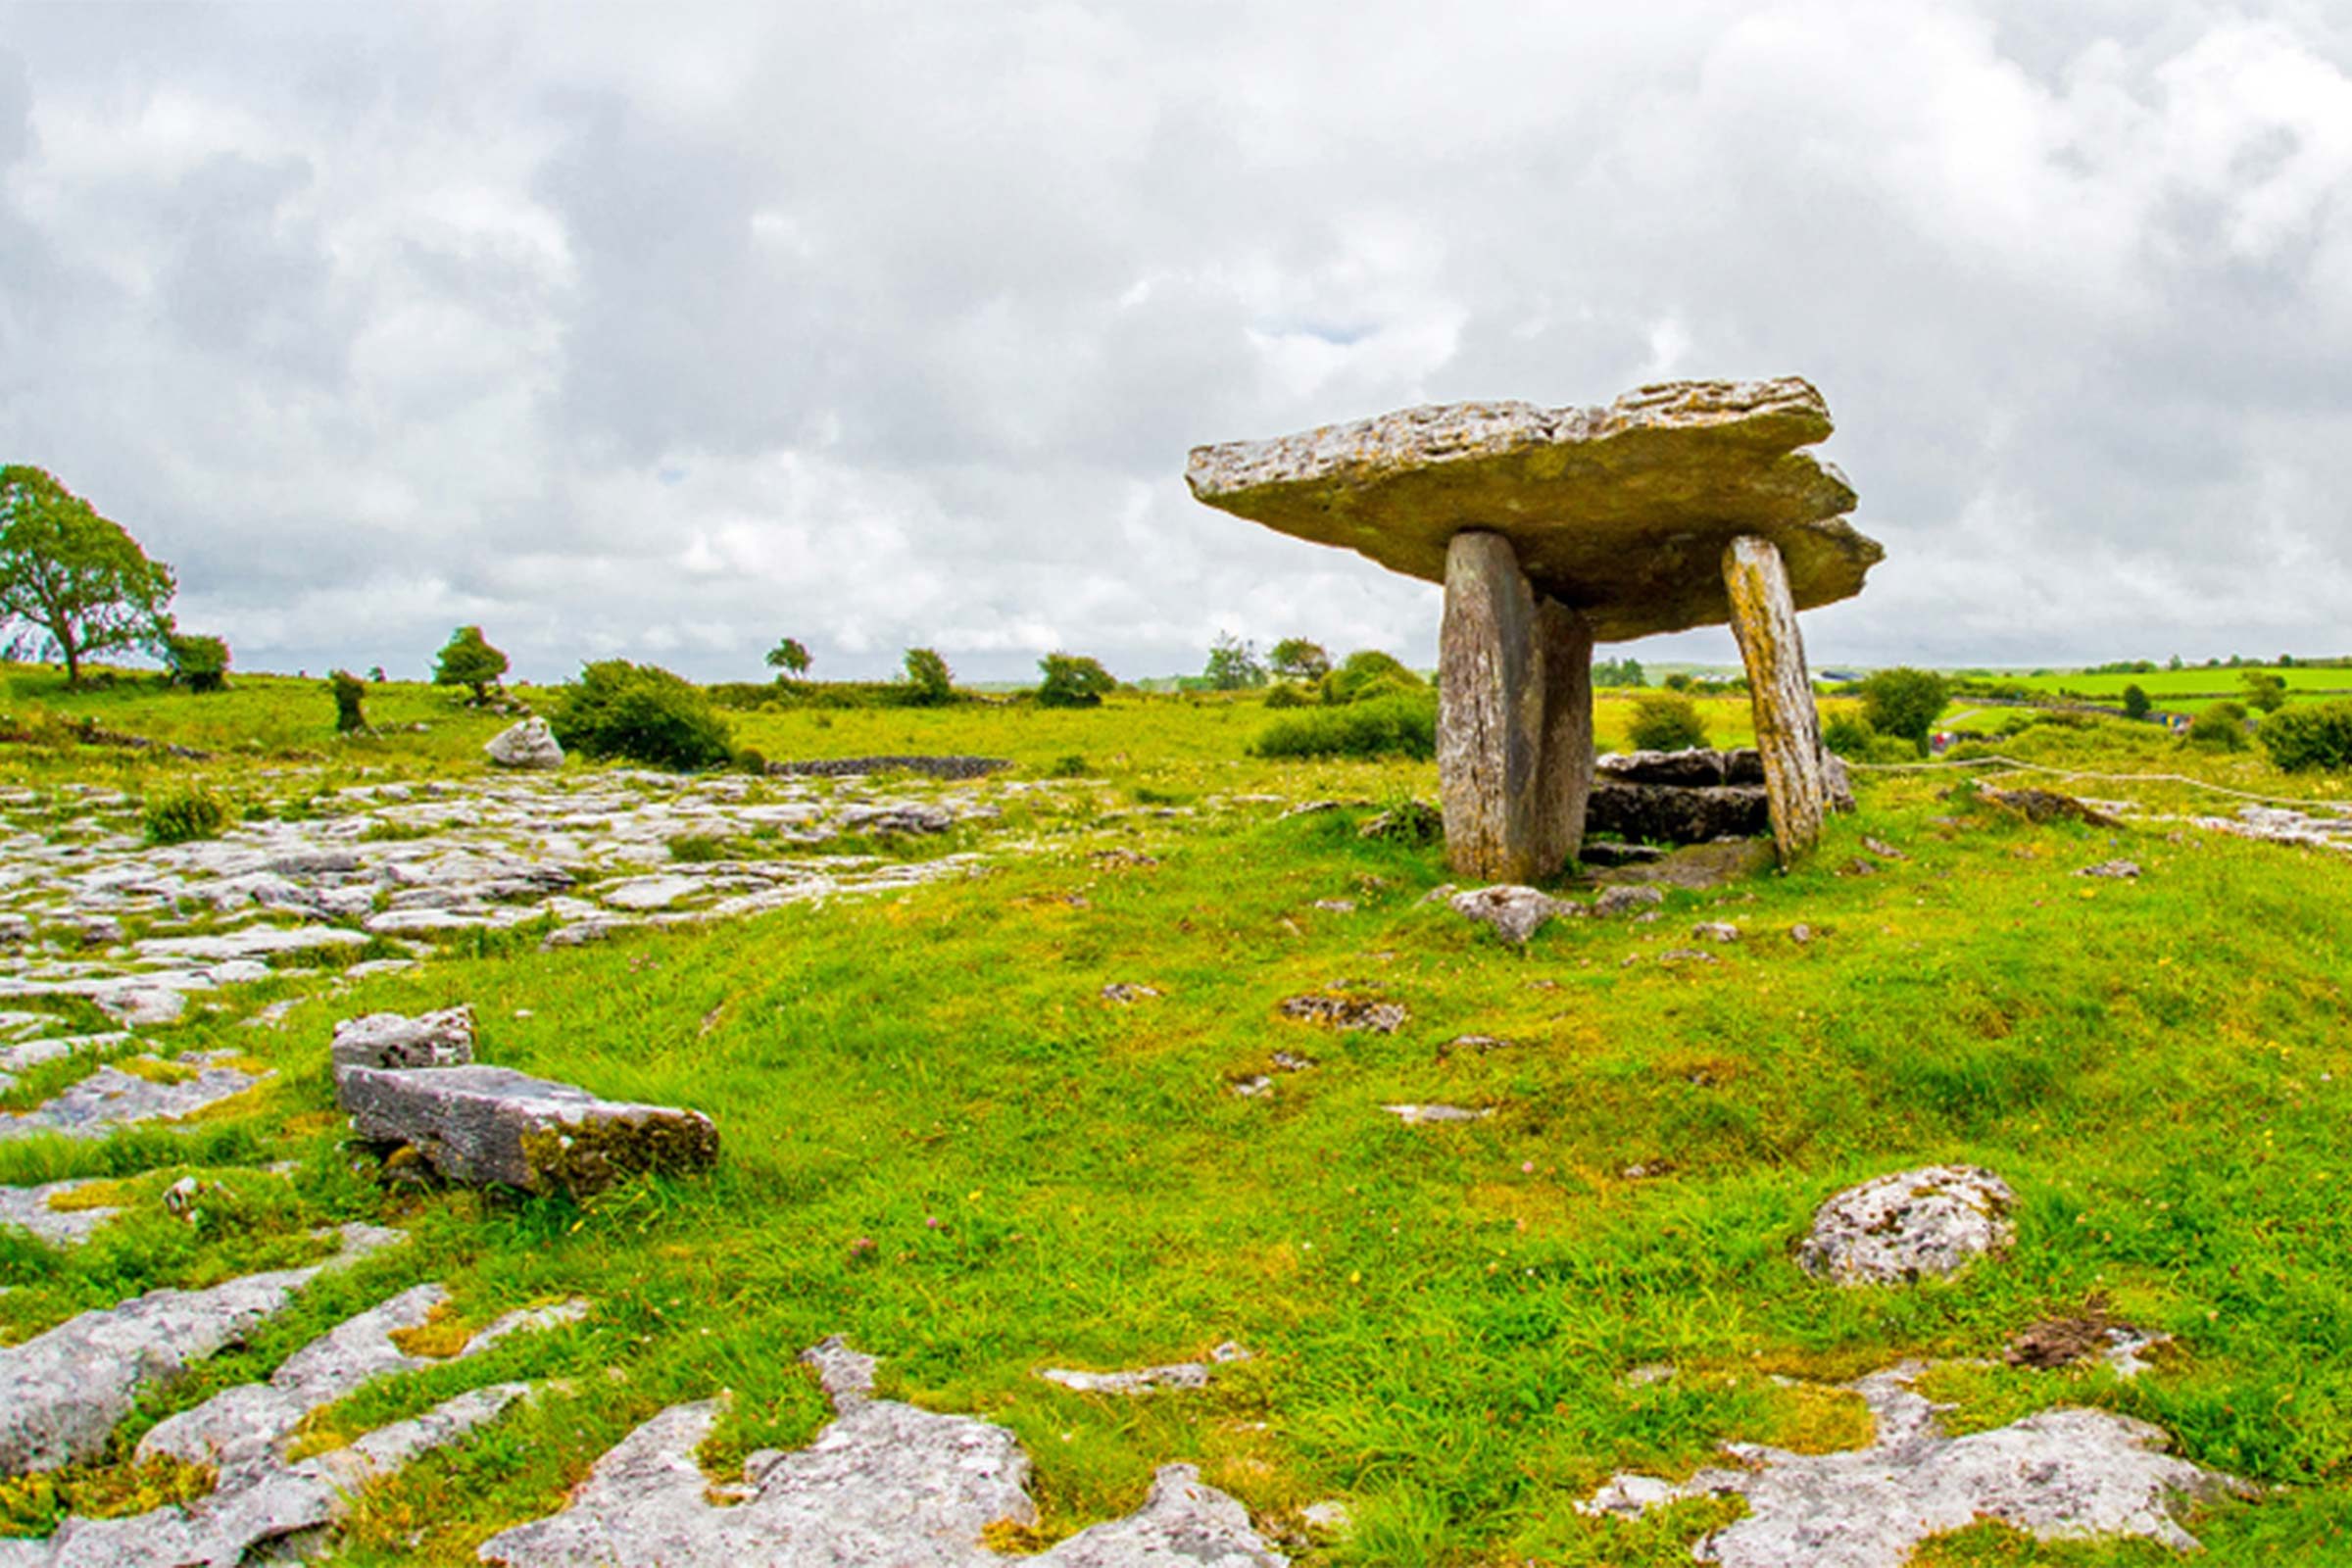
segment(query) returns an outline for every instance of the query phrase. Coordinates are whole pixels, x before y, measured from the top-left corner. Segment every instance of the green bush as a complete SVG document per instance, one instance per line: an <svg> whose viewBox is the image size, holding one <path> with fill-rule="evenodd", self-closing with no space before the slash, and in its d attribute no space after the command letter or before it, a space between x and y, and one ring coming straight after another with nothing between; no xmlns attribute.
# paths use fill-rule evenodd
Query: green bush
<svg viewBox="0 0 2352 1568"><path fill-rule="evenodd" d="M1948 703L1950 690L1942 677L1930 670L1896 667L1875 671L1862 682L1863 716L1879 733L1911 741L1923 756L1934 724Z"/></svg>
<svg viewBox="0 0 2352 1568"><path fill-rule="evenodd" d="M225 674L230 662L229 650L224 640L217 636L172 632L165 637L165 650L173 681L198 694L220 692L225 688Z"/></svg>
<svg viewBox="0 0 2352 1568"><path fill-rule="evenodd" d="M1678 692L1655 692L1637 699L1629 736L1635 749L1649 751L1674 751L1706 747L1708 740L1704 725L1691 700Z"/></svg>
<svg viewBox="0 0 2352 1568"><path fill-rule="evenodd" d="M586 664L577 682L564 689L549 725L564 748L593 759L620 758L684 771L728 761L733 754L728 728L700 690L667 669L612 659Z"/></svg>
<svg viewBox="0 0 2352 1568"><path fill-rule="evenodd" d="M1344 705L1388 696L1428 692L1430 683L1391 655L1377 650L1362 650L1348 655L1339 667L1326 675L1320 683L1322 700L1329 705Z"/></svg>
<svg viewBox="0 0 2352 1568"><path fill-rule="evenodd" d="M1270 686L1263 701L1263 706L1269 709L1285 710L1309 706L1309 700L1301 686L1291 681L1282 681Z"/></svg>
<svg viewBox="0 0 2352 1568"><path fill-rule="evenodd" d="M218 837L228 826L231 814L225 803L199 780L146 801L142 817L147 842L157 845L172 845Z"/></svg>
<svg viewBox="0 0 2352 1568"><path fill-rule="evenodd" d="M335 670L330 675L328 685L337 707L336 725L337 733L349 733L364 730L367 726L364 710L364 701L367 695L367 684L347 671Z"/></svg>
<svg viewBox="0 0 2352 1568"><path fill-rule="evenodd" d="M2185 734L2186 743L2203 750L2237 752L2247 747L2246 728L2247 710L2242 704L2232 701L2222 701L2211 705L2192 719Z"/></svg>
<svg viewBox="0 0 2352 1568"><path fill-rule="evenodd" d="M1429 760L1435 756L1437 708L1433 698L1425 694L1396 694L1337 708L1302 710L1272 722L1250 748L1256 757L1275 759L1334 758Z"/></svg>
<svg viewBox="0 0 2352 1568"><path fill-rule="evenodd" d="M2256 736L2277 766L2285 771L2352 769L2352 700L2337 700L2283 709L2263 720Z"/></svg>
<svg viewBox="0 0 2352 1568"><path fill-rule="evenodd" d="M914 648L906 651L904 658L906 683L900 700L911 706L943 706L954 701L953 672L944 658L934 649Z"/></svg>
<svg viewBox="0 0 2352 1568"><path fill-rule="evenodd" d="M1838 756L1865 760L1878 737L1868 720L1853 712L1840 712L1827 721L1823 729L1823 742L1826 749Z"/></svg>
<svg viewBox="0 0 2352 1568"><path fill-rule="evenodd" d="M2135 720L2145 718L2152 707L2151 699L2142 687L2134 683L2126 685L2122 692L2122 705L2127 716Z"/></svg>
<svg viewBox="0 0 2352 1568"><path fill-rule="evenodd" d="M1038 706L1052 708L1099 707L1103 696L1115 689L1116 681L1096 659L1062 653L1050 653L1041 659L1040 667L1044 677L1036 693Z"/></svg>

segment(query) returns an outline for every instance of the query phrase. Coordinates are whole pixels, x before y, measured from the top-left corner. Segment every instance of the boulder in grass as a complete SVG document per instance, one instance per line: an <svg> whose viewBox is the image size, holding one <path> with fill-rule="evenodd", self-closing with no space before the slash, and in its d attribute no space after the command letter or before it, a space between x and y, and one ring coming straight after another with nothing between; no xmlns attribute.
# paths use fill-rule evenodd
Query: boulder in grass
<svg viewBox="0 0 2352 1568"><path fill-rule="evenodd" d="M2015 1241L2015 1192L1996 1175L1975 1165L1938 1165L1892 1173L1839 1193L1821 1204L1809 1232L1796 1249L1796 1261L1805 1271L1843 1286L1901 1284L1952 1274L1976 1258L2005 1250Z"/></svg>
<svg viewBox="0 0 2352 1568"><path fill-rule="evenodd" d="M701 1170L716 1162L717 1129L708 1116L690 1109L605 1101L584 1090L495 1066L467 1065L401 1070L350 1067L337 1072L337 1098L364 1141L411 1146L442 1177L455 1181L585 1196L631 1175Z"/></svg>
<svg viewBox="0 0 2352 1568"><path fill-rule="evenodd" d="M373 1013L336 1023L330 1049L334 1068L413 1069L469 1065L474 1059L474 1016L468 1004L412 1017L392 1012Z"/></svg>
<svg viewBox="0 0 2352 1568"><path fill-rule="evenodd" d="M485 744L484 751L491 762L503 767L530 770L549 770L560 768L565 754L544 718L533 716L512 726Z"/></svg>

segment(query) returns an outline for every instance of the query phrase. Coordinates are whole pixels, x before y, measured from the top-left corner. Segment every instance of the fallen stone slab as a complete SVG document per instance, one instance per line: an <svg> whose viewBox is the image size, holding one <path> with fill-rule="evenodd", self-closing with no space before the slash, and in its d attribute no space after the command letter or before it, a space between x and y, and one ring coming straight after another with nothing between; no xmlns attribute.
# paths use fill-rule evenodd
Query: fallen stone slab
<svg viewBox="0 0 2352 1568"><path fill-rule="evenodd" d="M1172 1363L1112 1372L1096 1372L1058 1368L1041 1369L1036 1375L1041 1379L1076 1392L1138 1396L1168 1390L1197 1390L1207 1386L1213 1374L1213 1364L1229 1364L1250 1359L1249 1350L1237 1344L1228 1341L1212 1349L1207 1361Z"/></svg>
<svg viewBox="0 0 2352 1568"><path fill-rule="evenodd" d="M473 1062L475 1020L469 1004L410 1017L387 1011L337 1021L329 1050L334 1068L361 1067L394 1070L464 1065Z"/></svg>
<svg viewBox="0 0 2352 1568"><path fill-rule="evenodd" d="M1952 1273L1976 1258L2006 1250L2015 1240L2015 1193L1999 1177L1978 1166L1937 1165L1890 1174L1840 1192L1823 1203L1796 1250L1796 1262L1807 1272L1844 1286L1905 1284Z"/></svg>
<svg viewBox="0 0 2352 1568"><path fill-rule="evenodd" d="M586 1195L629 1176L653 1172L681 1173L709 1167L717 1157L718 1133L709 1116L690 1109L605 1101L575 1086L531 1077L507 1068L479 1064L391 1071L363 1067L347 1067L337 1072L337 1097L362 1140L414 1146L439 1175L454 1181Z"/></svg>
<svg viewBox="0 0 2352 1568"><path fill-rule="evenodd" d="M1031 1466L1012 1432L971 1417L940 1414L871 1396L874 1362L833 1340L805 1352L835 1405L837 1416L805 1450L755 1452L736 1485L714 1490L695 1458L724 1406L720 1399L671 1407L638 1428L597 1463L561 1513L494 1536L479 1548L481 1561L511 1568L741 1568L754 1563L820 1563L830 1568L1000 1568L1018 1561L1057 1568L1135 1568L1159 1563L1197 1568L1280 1568L1288 1561L1252 1530L1242 1507L1180 1464L1161 1469L1144 1508L1126 1518L1091 1528L1033 1557L1001 1556L982 1543L991 1524L1034 1525L1038 1514L1026 1487Z"/></svg>
<svg viewBox="0 0 2352 1568"><path fill-rule="evenodd" d="M1582 906L1558 901L1530 886L1503 884L1454 894L1447 906L1461 917L1490 927L1501 941L1512 946L1522 946L1552 917L1585 913Z"/></svg>
<svg viewBox="0 0 2352 1568"><path fill-rule="evenodd" d="M143 1387L172 1382L196 1362L245 1338L255 1327L283 1310L301 1289L327 1267L349 1262L404 1238L373 1226L343 1226L344 1251L328 1263L248 1276L199 1291L157 1290L111 1308L88 1311L17 1346L0 1348L0 1473L13 1475L52 1469L96 1457Z"/></svg>
<svg viewBox="0 0 2352 1568"><path fill-rule="evenodd" d="M254 1073L222 1063L237 1059L231 1051L187 1055L172 1063L151 1055L134 1057L131 1064L103 1066L31 1111L0 1118L0 1141L52 1133L74 1139L104 1138L121 1126L180 1118L230 1099L274 1076L272 1072Z"/></svg>
<svg viewBox="0 0 2352 1568"><path fill-rule="evenodd" d="M1877 1427L1868 1448L1805 1456L1753 1445L1726 1446L1738 1468L1702 1470L1679 1486L1654 1477L1619 1476L1578 1507L1590 1515L1637 1517L1654 1507L1693 1497L1744 1497L1746 1516L1701 1539L1693 1557L1730 1568L1901 1568L1919 1543L1989 1518L2043 1540L2145 1539L2184 1552L2199 1545L2174 1515L2179 1504L2255 1493L2242 1481L2165 1454L2167 1435L2147 1423L2089 1409L2055 1407L2000 1428L1952 1439L1943 1434L1929 1401L1909 1388L1926 1366L1911 1362L1846 1386L1866 1399Z"/></svg>

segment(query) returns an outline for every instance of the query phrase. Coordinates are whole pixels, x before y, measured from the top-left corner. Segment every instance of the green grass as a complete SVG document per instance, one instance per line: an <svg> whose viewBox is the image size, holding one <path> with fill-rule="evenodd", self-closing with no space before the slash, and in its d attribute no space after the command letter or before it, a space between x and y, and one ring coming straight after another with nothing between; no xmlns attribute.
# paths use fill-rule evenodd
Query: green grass
<svg viewBox="0 0 2352 1568"><path fill-rule="evenodd" d="M237 1047L282 1068L277 1083L198 1136L0 1145L0 1180L110 1175L144 1200L81 1252L0 1245L0 1332L19 1338L92 1303L310 1255L312 1225L358 1217L409 1227L413 1245L322 1282L249 1346L143 1403L126 1434L271 1365L343 1314L424 1278L448 1282L464 1321L576 1293L597 1303L587 1323L356 1396L316 1424L324 1442L414 1411L477 1377L575 1380L362 1499L343 1561L463 1563L493 1530L552 1510L602 1450L666 1403L736 1391L710 1459L807 1440L826 1414L794 1351L833 1332L883 1357L884 1392L1010 1425L1033 1454L1048 1537L1136 1506L1156 1464L1190 1458L1275 1528L1317 1499L1348 1498L1357 1533L1301 1560L1330 1563L1680 1564L1719 1505L1631 1527L1584 1519L1571 1505L1621 1467L1683 1476L1735 1438L1811 1446L1852 1440L1851 1410L1774 1376L1844 1379L1910 1355L1996 1358L2011 1334L2092 1294L2180 1345L2147 1378L1996 1370L1938 1386L1970 1426L2071 1400L2155 1420L2190 1457L2283 1489L2195 1521L2217 1566L2331 1559L2352 1520L2352 861L2213 836L2033 826L1943 794L1951 776L1878 774L1808 868L1714 895L1673 894L1656 924L1560 920L1513 952L1422 897L1446 876L1441 854L1359 839L1373 801L1436 792L1427 764L1251 761L1243 749L1268 716L1255 702L1120 699L1090 712L973 709L736 714L739 740L777 758L942 750L1005 756L1034 777L1075 753L1110 787L1033 816L988 877L544 954L527 937L448 948L421 969L311 995L273 1031L199 1014L173 1044ZM377 1189L332 1114L324 1044L336 1017L473 1003L485 1059L714 1115L725 1143L717 1171L571 1201ZM1814 1204L1845 1183L1947 1158L1992 1165L2022 1194L2021 1242L2012 1258L1919 1290L1841 1292L1806 1280L1788 1256ZM2261 792L2325 798L2332 782L2184 753L2145 725L2034 730L2003 747L2059 768L2193 771ZM1065 1393L1032 1376L1044 1364L1115 1367L1195 1355L1229 1338L1257 1352L1205 1391L1131 1402ZM1411 1014L1393 1036L1328 1033L1278 1018L1280 1000L1345 978L1378 986ZM1937 1564L2153 1562L2143 1547L2032 1546L1982 1529L1935 1546ZM186 1227L151 1200L192 1160L236 1167L217 1220ZM1661 965L1696 920L1732 919L1747 934L1712 966ZM451 770L466 760L436 732L387 745L382 776ZM1406 1099L1498 1107L1484 1123L1405 1128L1377 1108ZM114 780L110 759L0 757L0 774ZM1319 1060L1253 1101L1226 1090L1281 1049ZM291 799L354 768L331 757L240 788ZM2216 808L2182 785L2081 785L2169 810ZM1875 876L1840 875L1868 833L1909 854ZM148 733L191 722L168 710L228 696L137 698ZM2143 864L2137 883L2085 882L2072 871L2120 854ZM1367 803L1291 820L1251 795ZM1714 740L1744 739L1739 704L1705 703ZM1446 1041L1475 1031L1517 1046L1440 1056ZM1624 1371L1664 1359L1685 1376L1629 1389ZM1124 1008L1099 997L1115 980L1163 993ZM1600 704L1605 738L1631 704Z"/></svg>
<svg viewBox="0 0 2352 1568"><path fill-rule="evenodd" d="M1997 674L1996 681L2015 683L2036 693L2077 696L2105 703L2119 703L2125 687L2137 684L2157 705L2244 698L2247 689L2242 677L2248 669L2191 667L2179 670L2160 669L2145 673L2091 674L2073 670L2034 675ZM2280 677L2293 701L2328 694L2352 694L2352 667L2330 666L2265 668L2263 672Z"/></svg>

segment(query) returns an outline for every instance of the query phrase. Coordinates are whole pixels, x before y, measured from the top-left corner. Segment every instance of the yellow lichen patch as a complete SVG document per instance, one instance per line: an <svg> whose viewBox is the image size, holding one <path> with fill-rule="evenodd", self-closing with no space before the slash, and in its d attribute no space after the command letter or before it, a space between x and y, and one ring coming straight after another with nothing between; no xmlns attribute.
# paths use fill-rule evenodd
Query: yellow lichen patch
<svg viewBox="0 0 2352 1568"><path fill-rule="evenodd" d="M52 1194L47 1200L47 1207L59 1213L126 1206L134 1200L134 1183L129 1180L99 1179L67 1191Z"/></svg>
<svg viewBox="0 0 2352 1568"><path fill-rule="evenodd" d="M341 1127L347 1119L340 1110L322 1109L297 1113L288 1117L283 1125L284 1134L293 1138L305 1138Z"/></svg>
<svg viewBox="0 0 2352 1568"><path fill-rule="evenodd" d="M199 1069L179 1062L148 1056L131 1056L114 1063L117 1069L130 1076L161 1085L172 1085L193 1081L199 1074Z"/></svg>
<svg viewBox="0 0 2352 1568"><path fill-rule="evenodd" d="M291 1464L319 1454L349 1446L352 1437L322 1419L326 1412L321 1410L312 1412L303 1419L285 1449L285 1458Z"/></svg>
<svg viewBox="0 0 2352 1568"><path fill-rule="evenodd" d="M170 1505L183 1505L211 1494L217 1481L217 1470L172 1458L157 1458L133 1465L71 1466L55 1471L0 1480L0 1536L48 1535L70 1514L94 1519L127 1517Z"/></svg>
<svg viewBox="0 0 2352 1568"><path fill-rule="evenodd" d="M1771 1417L1766 1428L1756 1439L1768 1446L1802 1454L1819 1454L1867 1447L1876 1438L1876 1422L1862 1396L1853 1390L1815 1383L1792 1382L1772 1385L1765 1403Z"/></svg>
<svg viewBox="0 0 2352 1568"><path fill-rule="evenodd" d="M423 1324L392 1331L387 1338L405 1354L433 1359L445 1359L459 1354L470 1341L474 1332L457 1312L449 1301L443 1300L432 1306Z"/></svg>
<svg viewBox="0 0 2352 1568"><path fill-rule="evenodd" d="M1009 1517L993 1521L983 1528L981 1542L985 1548L1002 1555L1024 1556L1036 1555L1051 1548L1067 1536L1068 1531L1055 1531L1044 1525L1026 1525Z"/></svg>

